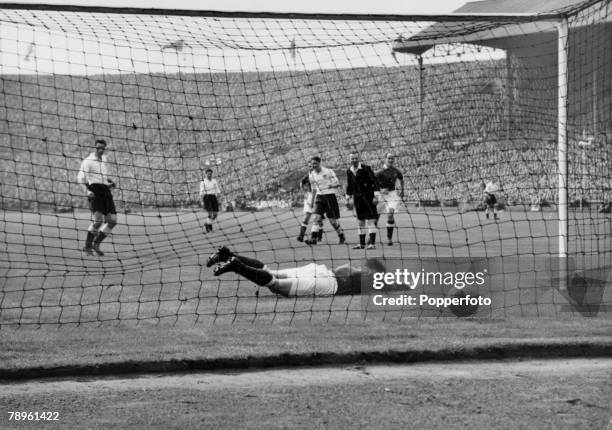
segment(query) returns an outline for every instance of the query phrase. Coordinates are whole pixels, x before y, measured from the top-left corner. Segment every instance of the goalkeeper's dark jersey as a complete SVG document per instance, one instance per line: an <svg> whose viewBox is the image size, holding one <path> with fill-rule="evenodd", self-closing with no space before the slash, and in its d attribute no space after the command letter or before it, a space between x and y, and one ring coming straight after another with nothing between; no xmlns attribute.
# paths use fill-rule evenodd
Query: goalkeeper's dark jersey
<svg viewBox="0 0 612 430"><path fill-rule="evenodd" d="M396 185L398 180L403 180L403 176L401 172L397 168L393 167L386 167L376 175L378 183L381 189L386 189L391 191L396 189Z"/></svg>

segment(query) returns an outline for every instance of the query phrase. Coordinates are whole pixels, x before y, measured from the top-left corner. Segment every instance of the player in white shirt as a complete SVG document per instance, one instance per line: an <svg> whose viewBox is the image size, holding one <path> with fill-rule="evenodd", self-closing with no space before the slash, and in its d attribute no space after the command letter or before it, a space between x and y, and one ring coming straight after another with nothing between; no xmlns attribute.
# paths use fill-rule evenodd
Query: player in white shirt
<svg viewBox="0 0 612 430"><path fill-rule="evenodd" d="M300 231L297 238L298 242L303 242L307 227L311 218L313 210L313 203L314 199L313 196L312 189L309 178L309 174L307 174L300 180L300 187L304 194L304 202L303 211L304 215L302 220L300 224ZM322 241L323 225L322 218L319 223L318 240Z"/></svg>
<svg viewBox="0 0 612 430"><path fill-rule="evenodd" d="M108 176L108 162L107 158L104 154L107 146L106 141L102 139L95 140L95 151L85 158L81 164L77 177L77 182L83 186L88 198L91 212L93 216L93 220L88 229L85 245L83 251L89 255L93 255L93 250L100 256L105 255L100 249L100 244L111 232L113 228L117 223L117 218L116 209L111 191L116 185Z"/></svg>
<svg viewBox="0 0 612 430"><path fill-rule="evenodd" d="M221 193L217 180L213 178L213 172L211 168L207 168L205 172L206 177L200 182L200 190L199 195L204 208L207 212L208 216L205 222L205 228L206 232L211 232L213 229L212 223L216 220L219 210L219 197Z"/></svg>
<svg viewBox="0 0 612 430"><path fill-rule="evenodd" d="M319 236L320 224L325 214L334 228L338 235L340 244L346 244L344 232L339 223L340 212L336 196L336 192L340 187L340 183L334 171L330 169L321 166L321 158L317 156L313 156L310 160L310 170L309 179L312 189L313 195L312 199L314 218L311 233L311 238L304 242L310 245L316 245Z"/></svg>

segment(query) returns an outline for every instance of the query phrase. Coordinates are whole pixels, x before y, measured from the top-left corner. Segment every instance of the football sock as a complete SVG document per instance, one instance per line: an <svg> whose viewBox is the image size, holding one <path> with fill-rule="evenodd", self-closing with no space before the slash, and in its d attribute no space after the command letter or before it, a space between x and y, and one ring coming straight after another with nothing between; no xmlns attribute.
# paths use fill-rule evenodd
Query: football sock
<svg viewBox="0 0 612 430"><path fill-rule="evenodd" d="M376 233L369 233L369 244L375 244L376 242Z"/></svg>
<svg viewBox="0 0 612 430"><path fill-rule="evenodd" d="M365 247L366 242L365 237L366 239L366 235L364 234L360 234L359 237L360 245L364 247Z"/></svg>
<svg viewBox="0 0 612 430"><path fill-rule="evenodd" d="M87 248L91 248L92 246L93 241L96 235L96 232L94 232L88 231L87 234L85 245Z"/></svg>
<svg viewBox="0 0 612 430"><path fill-rule="evenodd" d="M243 264L253 268L261 269L265 266L264 263L254 258L244 256L236 254L231 254L235 257Z"/></svg>
<svg viewBox="0 0 612 430"><path fill-rule="evenodd" d="M390 242L392 240L394 227L390 226L387 226L387 237Z"/></svg>
<svg viewBox="0 0 612 430"><path fill-rule="evenodd" d="M268 271L264 270L244 264L239 257L239 260L234 271L249 280L260 286L265 286L269 284L274 278Z"/></svg>
<svg viewBox="0 0 612 430"><path fill-rule="evenodd" d="M100 231L95 238L94 243L94 245L99 245L107 236L106 234Z"/></svg>

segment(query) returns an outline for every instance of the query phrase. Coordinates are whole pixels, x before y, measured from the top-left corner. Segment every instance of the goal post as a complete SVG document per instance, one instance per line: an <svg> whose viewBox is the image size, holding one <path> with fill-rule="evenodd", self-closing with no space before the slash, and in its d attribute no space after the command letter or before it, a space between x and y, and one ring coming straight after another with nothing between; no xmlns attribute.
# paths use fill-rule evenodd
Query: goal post
<svg viewBox="0 0 612 430"><path fill-rule="evenodd" d="M607 0L570 5L560 10L498 11L469 9L446 15L379 15L260 13L12 4L0 4L0 326L49 325L152 321L360 321L364 318L597 315L610 305L612 175L611 171L612 17ZM486 273L490 305L440 306L427 304L371 308L373 266L419 273L456 271ZM368 198L348 210L346 197L353 155L373 170L379 189L393 164L404 175ZM223 245L266 274L232 266L223 275L214 270L230 258L207 259ZM310 175L313 155L337 176L340 186L332 193ZM477 290L420 284L422 294L461 299ZM348 288L339 267L364 271L363 284ZM319 193L308 211L307 187ZM335 194L339 214L329 201L319 197ZM310 212L324 212L321 227Z"/></svg>

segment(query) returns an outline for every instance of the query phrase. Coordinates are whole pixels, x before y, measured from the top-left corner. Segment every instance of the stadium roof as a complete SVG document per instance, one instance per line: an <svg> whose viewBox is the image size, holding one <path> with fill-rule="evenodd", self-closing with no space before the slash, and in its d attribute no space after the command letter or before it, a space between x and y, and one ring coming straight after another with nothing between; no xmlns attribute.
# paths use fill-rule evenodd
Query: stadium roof
<svg viewBox="0 0 612 430"><path fill-rule="evenodd" d="M552 33L556 33L556 23L551 21L529 21L527 18L525 23L516 23L516 20L490 22L485 20L471 20L467 19L454 22L438 22L407 38L400 37L394 41L393 50L402 53L421 54L436 45L455 43L469 43L505 49L511 47L511 39L531 35L538 34L540 38L547 38L554 37ZM459 15L469 14L480 15L518 15L535 16L546 13L556 13L563 14L577 11L592 5L594 1L584 0L484 0L467 3L452 13Z"/></svg>

